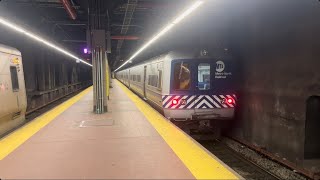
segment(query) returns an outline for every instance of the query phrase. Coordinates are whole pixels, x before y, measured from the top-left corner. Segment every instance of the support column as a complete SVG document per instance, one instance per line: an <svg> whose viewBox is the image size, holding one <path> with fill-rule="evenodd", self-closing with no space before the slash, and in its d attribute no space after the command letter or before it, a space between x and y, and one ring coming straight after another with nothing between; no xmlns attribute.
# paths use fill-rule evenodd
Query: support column
<svg viewBox="0 0 320 180"><path fill-rule="evenodd" d="M90 33L91 46L92 60L93 65L92 69L93 77L94 101L94 104L93 111L98 114L101 114L107 111L106 87L106 57L105 53L106 49L105 30L91 30Z"/></svg>
<svg viewBox="0 0 320 180"><path fill-rule="evenodd" d="M87 36L88 48L92 55L92 66L93 64L92 70L93 80L94 98L93 111L98 114L101 114L107 111L107 104L106 85L107 81L106 80L106 63L107 59L106 52L106 29L108 21L105 14L107 10L104 8L108 6L107 5L105 0L92 0L87 4L89 5L88 12L89 20L88 25Z"/></svg>
<svg viewBox="0 0 320 180"><path fill-rule="evenodd" d="M105 60L105 49L102 47L96 46L93 50L92 54L93 66L93 78L94 98L94 112L98 114L99 114L103 113L107 111L107 106L106 95L105 91L106 87L105 81L106 82L105 78L105 74L106 70L105 65L106 61Z"/></svg>
<svg viewBox="0 0 320 180"><path fill-rule="evenodd" d="M40 91L44 91L46 90L45 77L45 66L44 55L44 51L41 49L39 52L40 56L37 64L38 65L36 69L37 71L37 78L38 86L37 90Z"/></svg>

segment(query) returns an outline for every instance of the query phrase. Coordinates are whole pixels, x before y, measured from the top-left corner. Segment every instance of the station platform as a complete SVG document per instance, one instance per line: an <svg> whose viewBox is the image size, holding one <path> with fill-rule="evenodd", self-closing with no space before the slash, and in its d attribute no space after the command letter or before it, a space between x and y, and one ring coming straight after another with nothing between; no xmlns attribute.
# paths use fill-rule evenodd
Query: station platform
<svg viewBox="0 0 320 180"><path fill-rule="evenodd" d="M10 134L0 140L0 179L7 179L242 179L240 176L190 137L167 120L163 116L134 94L118 81L114 80L108 104L108 112L98 116L92 112L93 102L93 89L89 88Z"/></svg>

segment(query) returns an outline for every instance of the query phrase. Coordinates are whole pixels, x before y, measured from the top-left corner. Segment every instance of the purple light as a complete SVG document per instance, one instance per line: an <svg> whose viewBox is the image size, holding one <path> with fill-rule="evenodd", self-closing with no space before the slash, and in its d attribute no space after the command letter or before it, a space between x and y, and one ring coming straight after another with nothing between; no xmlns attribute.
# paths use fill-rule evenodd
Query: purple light
<svg viewBox="0 0 320 180"><path fill-rule="evenodd" d="M88 53L88 49L86 48L85 47L83 51L86 55Z"/></svg>

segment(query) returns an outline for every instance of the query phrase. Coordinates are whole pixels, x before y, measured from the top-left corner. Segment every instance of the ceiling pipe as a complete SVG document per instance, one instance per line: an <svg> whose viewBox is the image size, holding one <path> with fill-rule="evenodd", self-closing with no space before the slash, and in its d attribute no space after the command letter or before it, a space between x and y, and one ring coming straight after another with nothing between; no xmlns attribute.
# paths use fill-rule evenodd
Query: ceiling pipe
<svg viewBox="0 0 320 180"><path fill-rule="evenodd" d="M64 8L67 12L69 16L72 20L75 20L77 18L77 14L76 14L75 10L71 4L69 0L60 0L60 1L63 5Z"/></svg>
<svg viewBox="0 0 320 180"><path fill-rule="evenodd" d="M118 35L120 36L111 36L111 39L114 40L137 40L141 39L137 36L124 36ZM66 39L61 41L63 41L63 42L78 43L85 43L88 41L84 40L74 40Z"/></svg>
<svg viewBox="0 0 320 180"><path fill-rule="evenodd" d="M142 8L143 9L158 8L166 8L170 6L172 4L168 3L164 3L160 2L162 3L150 2L142 2L138 4L137 4L136 8L137 10ZM125 4L120 7L121 8L125 8L126 4Z"/></svg>
<svg viewBox="0 0 320 180"><path fill-rule="evenodd" d="M139 37L135 36L111 36L111 39L114 40L139 40Z"/></svg>

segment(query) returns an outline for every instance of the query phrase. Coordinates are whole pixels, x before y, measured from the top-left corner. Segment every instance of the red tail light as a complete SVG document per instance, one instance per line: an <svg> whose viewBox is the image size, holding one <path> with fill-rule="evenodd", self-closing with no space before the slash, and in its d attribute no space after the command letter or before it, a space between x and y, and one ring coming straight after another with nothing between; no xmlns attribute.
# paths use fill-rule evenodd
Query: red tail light
<svg viewBox="0 0 320 180"><path fill-rule="evenodd" d="M226 101L227 104L231 104L234 103L234 100L231 98L227 98Z"/></svg>
<svg viewBox="0 0 320 180"><path fill-rule="evenodd" d="M178 100L177 99L173 99L172 102L173 105L177 105L178 104Z"/></svg>

